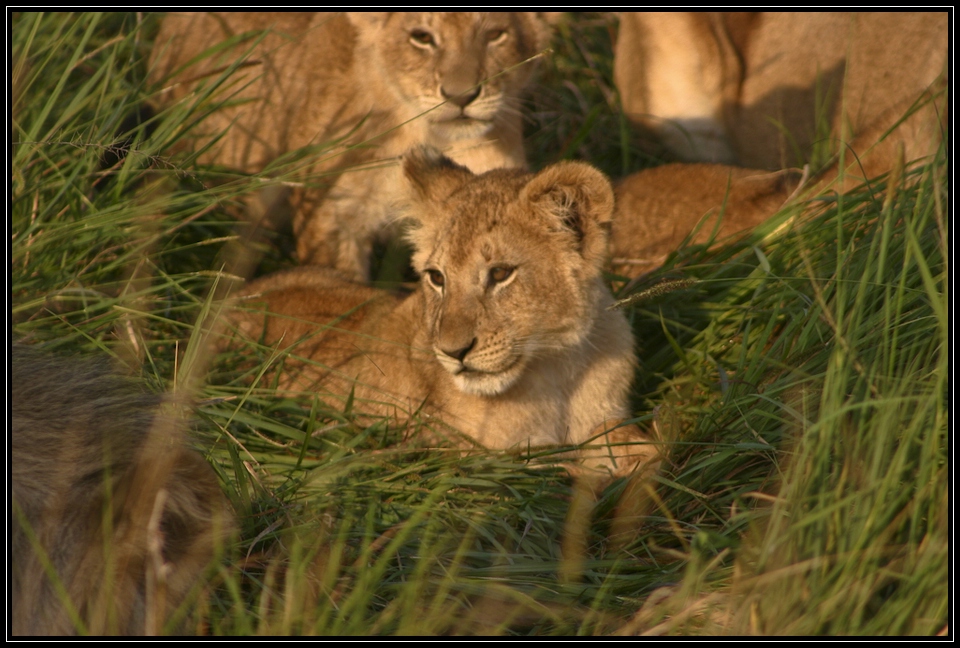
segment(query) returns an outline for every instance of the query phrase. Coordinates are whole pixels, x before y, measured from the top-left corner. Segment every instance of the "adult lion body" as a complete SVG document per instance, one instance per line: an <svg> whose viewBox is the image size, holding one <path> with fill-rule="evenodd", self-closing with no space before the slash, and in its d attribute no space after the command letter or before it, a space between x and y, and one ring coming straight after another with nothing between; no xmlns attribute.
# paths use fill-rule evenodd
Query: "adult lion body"
<svg viewBox="0 0 960 648"><path fill-rule="evenodd" d="M891 168L894 146L903 142L907 162L933 153L939 145L945 108L942 100L948 51L948 13L863 12L735 13L623 13L616 51L615 76L625 111L643 127L653 132L673 156L688 161L730 162L761 169L780 169L809 163L815 146L826 143L834 153L849 145L847 163L856 155L860 158L851 171L871 177ZM929 104L903 124L897 124L918 99ZM894 130L880 147L873 146L889 130Z"/></svg>
<svg viewBox="0 0 960 648"><path fill-rule="evenodd" d="M212 560L233 524L216 475L201 455L185 446L181 419L159 411L161 398L141 391L96 361L53 358L21 345L14 345L12 355L11 406L12 483L11 580L11 632L15 635L118 634L159 633Z"/></svg>
<svg viewBox="0 0 960 648"><path fill-rule="evenodd" d="M416 413L437 418L482 445L492 449L610 441L607 430L629 415L628 397L636 360L631 329L622 313L603 310L614 301L600 273L607 250L606 226L612 214L613 196L608 179L583 163L560 163L532 176L520 170L495 170L476 176L433 151L414 151L403 166L416 194L410 216L419 224L409 235L415 248L414 265L423 277L417 290L406 298L347 282L330 271L304 267L261 279L248 286L249 303L262 304L242 316L241 329L248 336L288 347L305 361L286 360L280 387L319 391L329 400L340 403L353 392L357 408L380 415L404 417ZM589 464L620 468L656 454L651 445L583 450ZM642 441L646 438L632 426L611 432L613 439Z"/></svg>
<svg viewBox="0 0 960 648"><path fill-rule="evenodd" d="M371 243L392 219L403 176L395 159L413 145L431 145L476 172L525 165L518 100L534 66L526 61L545 48L550 30L537 15L529 13L337 13L230 13L170 14L163 22L154 49L151 77L157 82L174 83L163 92L163 102L178 100L199 87L198 76L216 79L224 67L246 59L229 80L230 103L219 108L200 125L198 146L210 145L200 159L249 173L260 173L284 155L308 145L326 145L325 150L310 157L291 178L307 184L292 195L297 251L302 262L339 268L360 279L366 276ZM284 191L264 193L264 209L276 213L287 199ZM233 39L230 44L187 69L177 69L212 47Z"/></svg>

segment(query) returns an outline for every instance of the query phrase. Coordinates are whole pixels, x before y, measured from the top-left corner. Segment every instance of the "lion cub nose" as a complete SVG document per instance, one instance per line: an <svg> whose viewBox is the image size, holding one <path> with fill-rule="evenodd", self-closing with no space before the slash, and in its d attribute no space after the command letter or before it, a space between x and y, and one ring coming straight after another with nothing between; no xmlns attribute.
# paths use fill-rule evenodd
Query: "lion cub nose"
<svg viewBox="0 0 960 648"><path fill-rule="evenodd" d="M481 89L478 85L477 87L461 92L456 92L448 93L446 89L441 86L441 93L443 97L461 108L464 108L476 99L480 95Z"/></svg>
<svg viewBox="0 0 960 648"><path fill-rule="evenodd" d="M457 360L457 361L462 362L465 357L475 345L477 340L475 337L468 345L458 349L453 350L449 350L441 347L440 350L446 355Z"/></svg>

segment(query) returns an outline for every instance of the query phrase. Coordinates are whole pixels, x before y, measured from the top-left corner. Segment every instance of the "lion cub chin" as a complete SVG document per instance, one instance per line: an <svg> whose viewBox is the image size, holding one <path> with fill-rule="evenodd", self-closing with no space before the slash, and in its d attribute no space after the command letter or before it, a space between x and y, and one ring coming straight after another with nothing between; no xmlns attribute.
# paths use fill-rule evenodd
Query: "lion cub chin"
<svg viewBox="0 0 960 648"><path fill-rule="evenodd" d="M304 266L251 282L236 321L241 334L290 351L279 383L282 389L319 391L323 399L336 406L353 393L355 407L374 415L439 420L489 449L565 444L594 444L580 449L586 465L622 471L657 455L652 443L607 445L610 430L629 415L628 398L636 361L632 331L623 313L604 310L614 301L600 273L607 253L607 231L613 208L613 191L605 175L585 163L563 162L536 174L503 169L476 175L430 148L415 148L404 157L403 170L411 189L409 238L415 249L413 262L422 279L415 292L405 297L346 281L333 271ZM617 440L649 441L638 429L630 425L616 430Z"/></svg>
<svg viewBox="0 0 960 648"><path fill-rule="evenodd" d="M519 102L535 64L533 58L547 46L551 34L548 24L533 12L433 12L273 13L169 13L160 27L151 62L151 80L166 87L158 96L169 103L187 98L209 102L205 93L223 82L216 110L194 128L200 160L249 173L280 174L296 166L296 170L283 176L301 186L290 197L300 262L339 268L358 280L367 276L372 246L396 216L395 207L404 183L396 159L411 146L426 144L437 147L475 172L525 165ZM266 191L249 206L254 212L262 208L268 221L287 211L285 192ZM291 153L308 145L319 150L294 166ZM220 78L235 66L228 79Z"/></svg>

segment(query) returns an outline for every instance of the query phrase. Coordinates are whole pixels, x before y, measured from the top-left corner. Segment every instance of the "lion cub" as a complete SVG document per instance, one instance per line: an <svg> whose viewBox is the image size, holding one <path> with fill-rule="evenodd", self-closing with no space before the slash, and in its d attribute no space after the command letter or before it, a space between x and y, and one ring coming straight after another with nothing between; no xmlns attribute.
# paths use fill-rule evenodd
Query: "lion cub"
<svg viewBox="0 0 960 648"><path fill-rule="evenodd" d="M242 62L217 96L227 100L195 129L200 160L245 172L278 175L292 169L277 160L305 146L320 146L286 178L301 184L291 197L299 261L337 268L358 279L367 278L371 246L395 217L395 203L402 194L403 178L396 159L411 146L426 144L440 149L457 162L478 173L499 167L525 167L519 100L534 67L530 59L548 46L549 26L535 13L362 12L345 14L279 13L170 13L163 22L154 47L150 78L157 83L168 84L160 98L169 104L216 80L228 66ZM268 216L282 212L287 200L286 192L273 190L260 196Z"/></svg>
<svg viewBox="0 0 960 648"><path fill-rule="evenodd" d="M13 345L11 384L12 426L11 632L15 635L138 634L159 632L208 566L232 525L229 510L214 471L198 453L183 446L181 422L159 412L160 398L141 391L97 362L51 358L28 347Z"/></svg>
<svg viewBox="0 0 960 648"><path fill-rule="evenodd" d="M238 317L242 334L291 351L279 383L282 389L319 390L323 399L340 405L351 392L365 412L404 419L415 414L436 418L483 446L490 449L595 442L581 451L587 465L622 470L657 455L652 444L604 446L607 441L648 441L634 426L607 432L629 414L628 397L636 363L632 331L622 312L604 310L614 301L602 278L614 194L604 174L584 163L563 162L532 175L521 170L493 170L477 176L432 149L415 149L406 156L402 168L413 191L408 213L415 224L408 236L415 249L413 262L422 279L414 293L404 297L345 281L333 272L306 266L257 280L247 287L247 311Z"/></svg>

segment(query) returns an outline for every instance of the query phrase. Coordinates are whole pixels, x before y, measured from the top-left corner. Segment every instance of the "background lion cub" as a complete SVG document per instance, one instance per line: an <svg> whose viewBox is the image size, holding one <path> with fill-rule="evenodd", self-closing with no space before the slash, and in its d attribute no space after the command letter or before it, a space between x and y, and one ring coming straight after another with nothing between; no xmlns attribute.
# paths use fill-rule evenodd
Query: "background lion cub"
<svg viewBox="0 0 960 648"><path fill-rule="evenodd" d="M416 224L409 237L415 247L414 265L422 277L418 290L405 298L344 281L332 272L306 266L261 279L247 287L251 309L241 317L240 326L245 335L288 348L306 360L288 359L280 383L283 388L320 389L325 399L341 402L352 391L367 412L404 417L416 412L436 417L485 447L496 449L557 444L605 443L607 429L629 416L628 397L636 362L632 332L622 312L604 310L614 301L601 276L614 200L610 183L600 172L584 163L563 162L532 175L519 170L494 170L478 176L433 150L416 149L406 157L403 168L416 196L409 214ZM623 468L656 454L651 445L588 448L582 452L589 464ZM617 438L646 439L632 427Z"/></svg>
<svg viewBox="0 0 960 648"><path fill-rule="evenodd" d="M158 413L160 398L143 392L99 363L84 360L51 358L25 346L14 345L12 352L12 440L11 631L14 635L115 634L160 633L171 612L178 607L214 556L231 526L230 515L216 475L203 457L183 445L182 420Z"/></svg>
<svg viewBox="0 0 960 648"><path fill-rule="evenodd" d="M359 279L367 277L371 244L395 216L394 207L403 180L396 158L413 145L431 144L474 172L525 165L519 98L534 67L528 60L546 47L550 33L546 24L534 13L275 13L234 13L170 14L161 25L151 64L153 81L167 85L161 99L168 103L183 97L202 83L212 83L226 67L244 60L219 97L229 99L198 126L200 159L249 173L281 173L277 159L306 145L326 146L299 166L293 177L305 184L292 195L297 251L300 262L336 267ZM286 192L271 191L262 196L264 210L278 214L287 200ZM196 57L213 47L220 48L197 64L185 67Z"/></svg>

